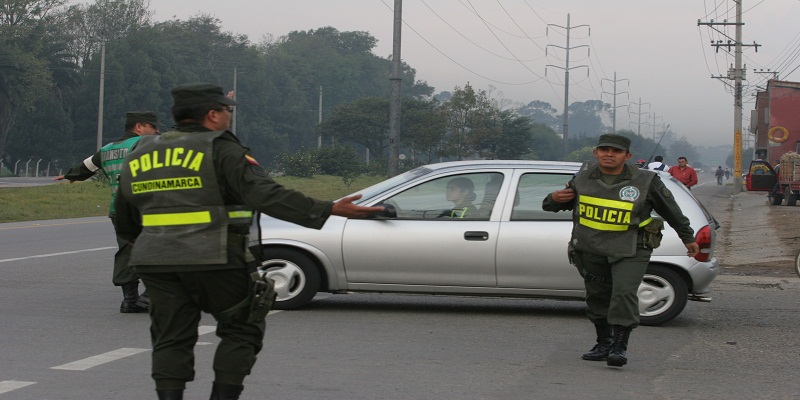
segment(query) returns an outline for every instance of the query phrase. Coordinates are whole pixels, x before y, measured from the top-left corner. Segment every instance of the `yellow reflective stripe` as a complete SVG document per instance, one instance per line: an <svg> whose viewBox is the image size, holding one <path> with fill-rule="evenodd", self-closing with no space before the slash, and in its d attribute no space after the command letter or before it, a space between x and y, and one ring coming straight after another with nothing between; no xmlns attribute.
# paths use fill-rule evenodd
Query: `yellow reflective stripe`
<svg viewBox="0 0 800 400"><path fill-rule="evenodd" d="M457 209L451 210L451 218L464 218L465 215L468 209L467 207L462 208L464 209L458 210Z"/></svg>
<svg viewBox="0 0 800 400"><path fill-rule="evenodd" d="M596 230L611 231L625 231L629 229L628 225L611 224L599 222L591 220L584 218L579 219L580 224Z"/></svg>
<svg viewBox="0 0 800 400"><path fill-rule="evenodd" d="M638 225L640 228L645 226L650 223L653 219L652 217L651 217L646 220L642 222Z"/></svg>
<svg viewBox="0 0 800 400"><path fill-rule="evenodd" d="M630 202L606 199L583 195L580 195L580 202L582 203L599 206L619 209L628 210L633 210L634 204Z"/></svg>
<svg viewBox="0 0 800 400"><path fill-rule="evenodd" d="M200 212L172 213L158 214L145 214L142 218L142 226L165 226L182 225L211 223L211 214L207 211L202 211Z"/></svg>
<svg viewBox="0 0 800 400"><path fill-rule="evenodd" d="M252 211L230 211L228 214L229 218L249 218L253 216L253 215Z"/></svg>

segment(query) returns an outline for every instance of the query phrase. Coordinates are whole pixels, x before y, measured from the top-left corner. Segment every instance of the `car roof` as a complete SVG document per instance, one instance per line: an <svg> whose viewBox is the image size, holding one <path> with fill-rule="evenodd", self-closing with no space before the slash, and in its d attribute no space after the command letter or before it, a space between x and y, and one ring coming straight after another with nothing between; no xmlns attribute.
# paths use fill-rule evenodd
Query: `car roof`
<svg viewBox="0 0 800 400"><path fill-rule="evenodd" d="M577 170L582 164L575 162L553 161L525 160L462 160L460 161L451 161L426 165L422 167L433 171L452 169L462 169L466 167L475 169L480 168L534 168L560 170Z"/></svg>

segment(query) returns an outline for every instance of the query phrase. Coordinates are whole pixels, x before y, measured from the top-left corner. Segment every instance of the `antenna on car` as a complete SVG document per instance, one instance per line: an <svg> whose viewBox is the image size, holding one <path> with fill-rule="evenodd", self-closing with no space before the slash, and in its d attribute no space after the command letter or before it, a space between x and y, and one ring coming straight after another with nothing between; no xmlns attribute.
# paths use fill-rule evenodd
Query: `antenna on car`
<svg viewBox="0 0 800 400"><path fill-rule="evenodd" d="M654 148L653 152L652 152L645 165L649 165L652 160L653 157L659 146L670 126L669 124L668 124L665 129L662 133L661 137Z"/></svg>

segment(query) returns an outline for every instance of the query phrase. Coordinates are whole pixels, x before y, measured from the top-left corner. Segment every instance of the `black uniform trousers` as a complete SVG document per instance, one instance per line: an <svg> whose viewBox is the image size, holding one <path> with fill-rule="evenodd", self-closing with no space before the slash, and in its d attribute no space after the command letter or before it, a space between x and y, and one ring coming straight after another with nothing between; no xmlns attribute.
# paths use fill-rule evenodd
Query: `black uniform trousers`
<svg viewBox="0 0 800 400"><path fill-rule="evenodd" d="M251 370L262 347L265 328L265 322L251 323L246 322L249 312L249 304L241 308L226 320L219 320L218 314L231 308L246 298L251 290L252 281L245 268L190 272L152 272L154 267L148 267L147 273L140 271L140 275L150 294L151 339L153 347L152 358L152 377L156 383L156 389L163 390L183 389L186 382L194 380L194 355L193 350L198 338L198 327L202 312L211 313L217 320L216 334L221 340L216 350L213 363L215 382L240 385Z"/></svg>
<svg viewBox="0 0 800 400"><path fill-rule="evenodd" d="M132 247L128 238L116 232L117 228L116 218L112 215L110 218L115 229L116 238L118 245L118 249L114 256L114 266L112 278L112 283L116 286L121 286L128 283L138 283L139 277L136 273L135 268L129 265L129 263Z"/></svg>

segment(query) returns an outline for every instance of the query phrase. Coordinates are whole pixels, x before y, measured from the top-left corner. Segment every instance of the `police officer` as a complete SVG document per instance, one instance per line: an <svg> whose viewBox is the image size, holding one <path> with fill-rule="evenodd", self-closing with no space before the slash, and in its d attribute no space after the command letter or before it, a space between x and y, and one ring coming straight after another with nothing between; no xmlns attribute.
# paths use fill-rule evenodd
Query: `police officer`
<svg viewBox="0 0 800 400"><path fill-rule="evenodd" d="M598 144L593 153L597 161L585 163L564 189L553 192L544 199L542 208L547 211L573 210L574 225L569 246L570 259L585 280L587 315L596 327L597 344L581 358L598 362L605 360L609 366L621 367L627 363L626 352L630 331L639 325L639 315L637 291L647 268L653 248L659 246L663 221L652 219L650 211L654 210L672 226L686 246L688 256L693 257L699 252L689 220L682 213L672 194L665 186L656 173L640 169L626 163L631 156L629 139L621 135L607 134L600 136Z"/></svg>
<svg viewBox="0 0 800 400"><path fill-rule="evenodd" d="M253 209L309 228L320 229L330 215L349 217L363 217L382 211L384 207L362 207L351 203L361 195L344 198L337 202L315 200L295 191L286 189L272 180L229 129L235 101L223 95L221 87L208 83L192 83L176 87L171 91L174 102L172 113L177 124L173 131L141 141L127 157L123 168L117 201L118 223L137 238L130 258L151 294L152 375L159 399L182 399L185 383L194 379L193 354L201 312L211 313L217 321L216 335L221 339L214 357L213 366L215 376L210 399L239 399L245 376L249 374L261 349L265 326L263 320L248 323L249 307L244 306L253 286L246 264L252 257L247 250Z"/></svg>
<svg viewBox="0 0 800 400"><path fill-rule="evenodd" d="M101 148L97 153L87 158L81 163L71 168L63 175L57 176L54 180L84 181L92 177L101 170L107 175L111 189L111 201L109 209L109 217L116 228L116 223L114 203L118 187L118 178L124 158L130 150L143 136L159 134L159 123L155 114L150 111L137 110L126 113L125 133L119 138ZM123 295L123 300L120 306L120 313L135 313L146 312L149 303L149 299L146 291L140 296L138 289L139 283L139 278L134 269L128 266L131 248L127 238L121 236L117 233L118 250L114 257L114 268L112 280L113 284L122 287Z"/></svg>

